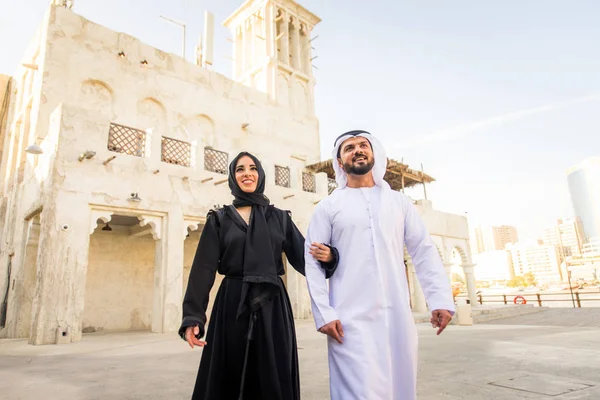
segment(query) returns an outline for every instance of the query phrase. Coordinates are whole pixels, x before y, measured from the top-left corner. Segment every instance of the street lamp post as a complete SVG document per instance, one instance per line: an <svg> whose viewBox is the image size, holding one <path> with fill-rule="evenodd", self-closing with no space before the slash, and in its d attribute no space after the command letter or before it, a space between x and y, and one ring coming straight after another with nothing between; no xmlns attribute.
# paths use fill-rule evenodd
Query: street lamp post
<svg viewBox="0 0 600 400"><path fill-rule="evenodd" d="M186 37L186 24L183 23L166 17L161 15L160 17L168 21L181 27L182 27L183 31L182 44L182 56L185 60Z"/></svg>
<svg viewBox="0 0 600 400"><path fill-rule="evenodd" d="M571 270L567 268L567 272L569 287L571 295L573 307L576 308L575 303L574 296L571 283Z"/></svg>

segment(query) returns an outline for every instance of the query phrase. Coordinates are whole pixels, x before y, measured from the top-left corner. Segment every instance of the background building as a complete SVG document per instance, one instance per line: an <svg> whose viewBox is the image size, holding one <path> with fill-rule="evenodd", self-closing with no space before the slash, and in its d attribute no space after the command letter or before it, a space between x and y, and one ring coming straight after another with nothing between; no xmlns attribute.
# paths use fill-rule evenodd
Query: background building
<svg viewBox="0 0 600 400"><path fill-rule="evenodd" d="M539 284L550 284L562 282L564 278L560 268L560 258L556 246L552 245L541 245L535 242L519 242L521 243L507 245L507 249L510 253L513 270L516 276L523 276L528 273L532 273Z"/></svg>
<svg viewBox="0 0 600 400"><path fill-rule="evenodd" d="M600 238L595 238L590 241L582 246L582 255L586 257L600 257Z"/></svg>
<svg viewBox="0 0 600 400"><path fill-rule="evenodd" d="M474 229L471 235L472 249L474 254L490 251L504 250L507 244L512 243L518 243L518 233L515 227L506 225L496 226L482 226L480 225Z"/></svg>
<svg viewBox="0 0 600 400"><path fill-rule="evenodd" d="M582 280L597 284L600 279L599 273L600 267L600 239L595 238L582 246L582 251L581 255L568 258L565 263L566 264L566 268L572 272L571 280L574 281Z"/></svg>
<svg viewBox="0 0 600 400"><path fill-rule="evenodd" d="M496 283L501 284L512 279L514 277L514 273L511 260L511 253L507 250L496 250L492 251L487 251L473 255L474 262L477 266L477 282L487 282L491 284Z"/></svg>
<svg viewBox="0 0 600 400"><path fill-rule="evenodd" d="M516 228L512 226L502 225L503 226L492 227L494 248L489 250L504 250L507 244L513 244L518 242L518 234Z"/></svg>
<svg viewBox="0 0 600 400"><path fill-rule="evenodd" d="M575 215L582 221L586 239L589 240L594 237L600 237L600 157L595 157L584 160L579 164L567 170L567 180L572 203Z"/></svg>
<svg viewBox="0 0 600 400"><path fill-rule="evenodd" d="M559 219L553 227L545 229L543 237L543 244L556 246L558 250L561 262L565 260L568 257L581 255L583 246L585 241L585 234L583 229L583 225L578 216L573 218L565 219Z"/></svg>

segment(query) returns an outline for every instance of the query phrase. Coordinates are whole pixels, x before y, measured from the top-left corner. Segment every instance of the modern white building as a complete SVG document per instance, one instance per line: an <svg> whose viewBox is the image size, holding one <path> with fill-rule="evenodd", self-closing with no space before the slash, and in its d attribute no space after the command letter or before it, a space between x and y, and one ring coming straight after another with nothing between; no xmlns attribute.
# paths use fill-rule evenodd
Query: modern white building
<svg viewBox="0 0 600 400"><path fill-rule="evenodd" d="M566 260L566 269L572 272L571 280L577 280L582 279L587 281L596 282L600 281L600 238L592 238L590 241L582 246L582 254L577 256L571 257Z"/></svg>
<svg viewBox="0 0 600 400"><path fill-rule="evenodd" d="M503 283L512 279L515 275L513 270L510 251L506 250L496 250L492 251L488 251L472 255L477 267L477 281L481 282L498 283Z"/></svg>
<svg viewBox="0 0 600 400"><path fill-rule="evenodd" d="M559 283L566 279L563 275L560 266L560 258L557 247L553 245L545 245L533 242L522 242L515 244L508 244L506 249L510 252L513 271L516 276L523 276L528 273L532 273L539 284L552 284Z"/></svg>
<svg viewBox="0 0 600 400"><path fill-rule="evenodd" d="M593 157L582 161L581 163L568 169L566 173L569 190L575 215L580 218L583 223L583 228L587 239L600 236L600 157Z"/></svg>

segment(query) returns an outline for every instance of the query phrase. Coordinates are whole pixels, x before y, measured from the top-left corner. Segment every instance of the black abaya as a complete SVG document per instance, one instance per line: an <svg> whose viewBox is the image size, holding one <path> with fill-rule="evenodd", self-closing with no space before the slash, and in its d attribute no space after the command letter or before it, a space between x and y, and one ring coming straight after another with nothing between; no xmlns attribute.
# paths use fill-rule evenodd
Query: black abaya
<svg viewBox="0 0 600 400"><path fill-rule="evenodd" d="M296 338L291 306L283 281L279 279L278 294L255 312L252 340L247 341L248 327L250 319L250 313L237 317L238 308L242 291L243 263L247 224L233 207L227 206L219 219L216 212L209 213L192 266L183 305L183 322L179 332L183 338L186 327L198 325L203 337L209 295L217 271L225 276L216 296L206 337L207 344L204 348L192 399L197 400L239 400L247 344L249 342L243 394L243 400L300 400L300 389ZM265 214L278 276L285 273L282 257L282 251L295 270L304 275L304 238L286 211L269 206ZM333 264L322 264L331 273L337 263L337 258Z"/></svg>

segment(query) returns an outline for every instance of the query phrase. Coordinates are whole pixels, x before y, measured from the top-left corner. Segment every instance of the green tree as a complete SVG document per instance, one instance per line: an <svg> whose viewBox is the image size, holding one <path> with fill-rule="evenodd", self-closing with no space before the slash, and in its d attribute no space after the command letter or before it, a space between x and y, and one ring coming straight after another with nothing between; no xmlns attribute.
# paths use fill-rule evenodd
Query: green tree
<svg viewBox="0 0 600 400"><path fill-rule="evenodd" d="M534 274L531 272L527 272L524 276L525 286L537 286L537 281Z"/></svg>
<svg viewBox="0 0 600 400"><path fill-rule="evenodd" d="M526 286L525 279L523 276L515 276L514 278L507 282L507 286L510 287L514 288Z"/></svg>
<svg viewBox="0 0 600 400"><path fill-rule="evenodd" d="M452 276L452 282L465 284L465 283L461 275L456 273L453 273Z"/></svg>

